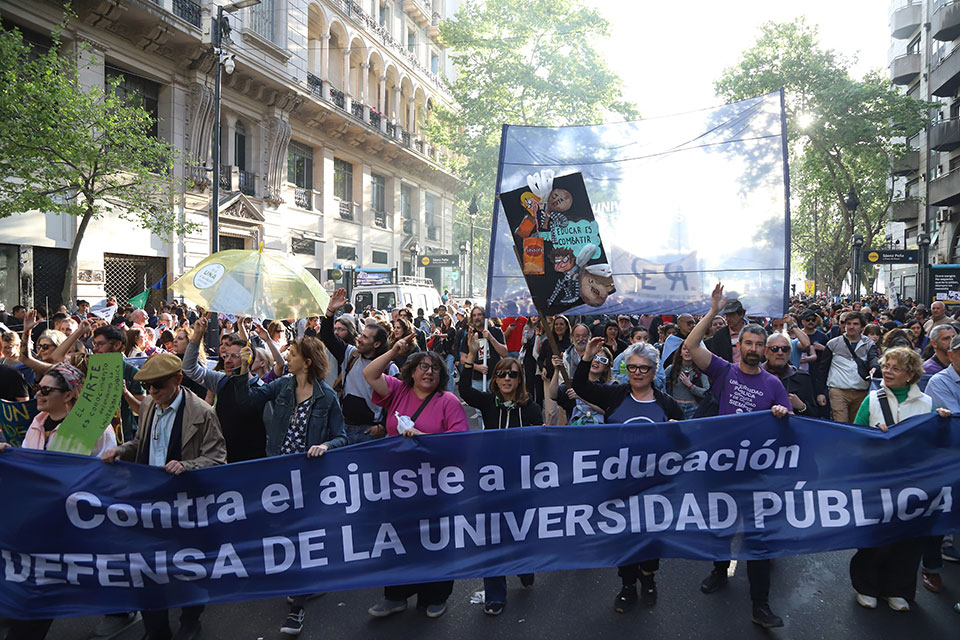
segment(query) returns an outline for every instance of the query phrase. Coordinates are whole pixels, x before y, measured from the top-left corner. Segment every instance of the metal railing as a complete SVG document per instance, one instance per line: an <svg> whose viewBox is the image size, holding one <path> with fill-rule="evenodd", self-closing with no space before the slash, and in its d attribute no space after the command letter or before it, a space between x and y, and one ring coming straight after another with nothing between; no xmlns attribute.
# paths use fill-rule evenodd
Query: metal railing
<svg viewBox="0 0 960 640"><path fill-rule="evenodd" d="M323 86L323 81L318 77L312 74L308 73L307 78L308 85L310 88L313 94L319 97L323 96L322 88Z"/></svg>
<svg viewBox="0 0 960 640"><path fill-rule="evenodd" d="M397 127L394 123L390 122L386 122L386 132L389 137L396 139Z"/></svg>
<svg viewBox="0 0 960 640"><path fill-rule="evenodd" d="M312 191L304 187L296 187L295 189L294 200L295 204L301 208L308 210L312 210Z"/></svg>
<svg viewBox="0 0 960 640"><path fill-rule="evenodd" d="M402 131L401 136L401 141L403 145L409 148L410 147L411 137L409 132Z"/></svg>
<svg viewBox="0 0 960 640"><path fill-rule="evenodd" d="M345 109L345 97L344 92L338 89L331 87L330 90L330 96L332 101L335 105L341 109Z"/></svg>
<svg viewBox="0 0 960 640"><path fill-rule="evenodd" d="M352 115L358 119L363 120L364 110L364 105L360 102L354 101L351 105L351 111Z"/></svg>
<svg viewBox="0 0 960 640"><path fill-rule="evenodd" d="M199 4L190 0L173 0L173 14L199 28L201 27L201 8Z"/></svg>
<svg viewBox="0 0 960 640"><path fill-rule="evenodd" d="M255 174L251 172L240 170L238 174L239 190L244 194L250 196L255 196Z"/></svg>
<svg viewBox="0 0 960 640"><path fill-rule="evenodd" d="M350 221L354 221L355 219L353 211L353 207L351 202L341 200L339 203L339 212L340 218L346 220Z"/></svg>
<svg viewBox="0 0 960 640"><path fill-rule="evenodd" d="M414 144L416 149L419 153L423 154L424 150L424 145L423 141L418 139L419 140L416 140Z"/></svg>
<svg viewBox="0 0 960 640"><path fill-rule="evenodd" d="M380 129L381 125L381 114L376 111L373 107L370 107L369 112L370 124L375 128Z"/></svg>
<svg viewBox="0 0 960 640"><path fill-rule="evenodd" d="M385 211L375 211L374 216L374 225L378 227L386 229L387 227L387 215Z"/></svg>
<svg viewBox="0 0 960 640"><path fill-rule="evenodd" d="M232 190L232 165L220 165L219 170L219 188L228 191Z"/></svg>

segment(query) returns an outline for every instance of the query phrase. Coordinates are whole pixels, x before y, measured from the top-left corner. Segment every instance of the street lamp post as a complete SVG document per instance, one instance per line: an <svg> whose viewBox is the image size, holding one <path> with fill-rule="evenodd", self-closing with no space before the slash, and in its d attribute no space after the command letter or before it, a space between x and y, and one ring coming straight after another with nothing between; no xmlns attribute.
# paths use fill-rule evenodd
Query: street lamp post
<svg viewBox="0 0 960 640"><path fill-rule="evenodd" d="M419 243L415 241L409 245L409 251L411 255L411 266L412 274L415 278L418 274L417 257L420 251L420 247Z"/></svg>
<svg viewBox="0 0 960 640"><path fill-rule="evenodd" d="M212 19L211 32L211 42L216 61L215 80L213 138L212 161L212 198L210 210L211 253L219 252L219 190L220 168L220 144L221 78L223 69L230 75L234 69L234 63L232 55L225 54L223 47L224 36L229 36L230 27L223 13L232 13L240 9L260 4L261 0L239 0L231 4L218 6L216 16Z"/></svg>
<svg viewBox="0 0 960 640"><path fill-rule="evenodd" d="M930 235L924 232L918 234L917 239L919 250L919 255L917 277L918 302L929 304L929 293L927 290L927 280L926 275L929 258L929 247L931 243L931 239Z"/></svg>
<svg viewBox="0 0 960 640"><path fill-rule="evenodd" d="M211 253L217 253L219 249L219 191L220 169L220 118L221 96L221 74L224 69L228 74L232 74L234 67L233 55L225 54L223 47L224 36L229 37L230 27L223 12L232 13L240 9L260 4L261 0L239 0L231 4L218 6L216 16L211 23L211 43L215 57L215 83L212 158L212 197L210 207L210 243ZM216 312L210 312L206 339L206 345L216 345L219 338L218 318Z"/></svg>
<svg viewBox="0 0 960 640"><path fill-rule="evenodd" d="M476 195L474 195L468 208L468 212L470 219L470 243L469 247L470 253L470 297L473 297L474 277L474 255L475 251L474 236L474 231L475 219L479 209L476 200Z"/></svg>
<svg viewBox="0 0 960 640"><path fill-rule="evenodd" d="M855 213L860 203L855 191L852 186L844 204L849 212L851 241L853 244L851 259L851 294L855 296L859 295L859 259L860 249L863 245L863 237L855 233ZM859 237L859 245L856 244Z"/></svg>

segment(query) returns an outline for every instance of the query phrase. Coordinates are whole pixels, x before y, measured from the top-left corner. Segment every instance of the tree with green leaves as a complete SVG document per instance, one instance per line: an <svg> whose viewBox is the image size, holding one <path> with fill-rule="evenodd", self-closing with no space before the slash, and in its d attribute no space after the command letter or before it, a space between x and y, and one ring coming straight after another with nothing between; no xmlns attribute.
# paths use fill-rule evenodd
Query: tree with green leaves
<svg viewBox="0 0 960 640"><path fill-rule="evenodd" d="M486 265L489 252L490 218L493 209L502 125L554 126L586 124L637 118L636 110L622 99L620 78L610 70L593 44L608 36L608 22L595 10L584 6L579 0L464 0L454 17L441 23L441 38L451 49L458 77L451 87L456 107L436 109L428 124L428 135L435 144L451 149L460 159L452 168L466 182L455 206L454 245L469 238L468 205L475 196L479 209L473 257L477 265ZM477 266L478 281L485 281L486 267Z"/></svg>
<svg viewBox="0 0 960 640"><path fill-rule="evenodd" d="M895 195L891 179L891 163L908 151L904 140L925 128L927 104L899 92L882 71L871 71L858 80L848 72L852 61L819 45L817 29L801 18L788 23L766 23L753 47L744 52L739 64L725 71L715 85L716 94L730 103L785 88L792 202L791 236L794 252L811 278L816 264L818 288L839 291L850 265L852 235L862 233L867 247L883 238L888 209Z"/></svg>
<svg viewBox="0 0 960 640"><path fill-rule="evenodd" d="M37 211L76 216L79 220L70 253L62 296L65 303L74 298L77 255L90 222L112 214L122 220L142 226L161 237L185 233L192 227L172 212L181 185L172 176L178 150L150 133L155 122L142 105L117 91L118 79L107 83L105 88L82 87L78 53L65 51L56 32L50 49L27 43L17 29L0 30L0 218Z"/></svg>

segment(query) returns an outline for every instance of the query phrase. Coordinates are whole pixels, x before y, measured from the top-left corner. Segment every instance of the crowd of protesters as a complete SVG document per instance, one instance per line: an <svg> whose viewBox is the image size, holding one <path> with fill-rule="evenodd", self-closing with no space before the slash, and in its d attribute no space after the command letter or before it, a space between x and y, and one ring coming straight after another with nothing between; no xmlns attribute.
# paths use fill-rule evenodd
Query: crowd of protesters
<svg viewBox="0 0 960 640"><path fill-rule="evenodd" d="M936 411L943 417L960 410L960 323L939 300L928 308L908 300L892 308L882 296L861 299L793 298L785 317L752 317L738 299L726 299L717 284L707 315L576 316L487 318L483 305L450 303L434 309L352 309L343 290L335 291L323 316L295 319L233 318L176 302L142 310L109 299L97 310L81 299L72 310L16 307L0 314L0 397L9 403L36 399L38 411L19 446L45 450L80 395L90 354L123 353L123 398L91 453L110 463L120 460L160 467L175 475L203 467L289 454L318 458L331 449L391 436L411 437L468 430L470 415L484 429L597 424L644 425L704 416L767 410L780 419L790 413L886 430L909 416ZM884 547L857 550L849 566L858 604L873 609L881 599L896 611L909 610L918 579L932 593L943 591L942 560L960 562L950 536L904 540ZM183 608L175 635L166 610L105 615L93 637L110 638L142 619L150 640L197 637L203 607ZM413 594L431 619L444 615L453 581L388 586L368 614L382 618L404 610ZM658 558L641 558L617 569L622 584L613 604L617 613L656 604ZM753 622L768 628L784 624L769 606L770 560L747 561ZM498 616L507 604L507 577L485 577L484 613ZM302 632L307 594L291 594L281 632L292 636ZM52 621L9 621L8 639L44 638ZM727 585L729 559L719 558L700 586L702 593L714 593ZM534 585L534 574L519 576L523 587Z"/></svg>

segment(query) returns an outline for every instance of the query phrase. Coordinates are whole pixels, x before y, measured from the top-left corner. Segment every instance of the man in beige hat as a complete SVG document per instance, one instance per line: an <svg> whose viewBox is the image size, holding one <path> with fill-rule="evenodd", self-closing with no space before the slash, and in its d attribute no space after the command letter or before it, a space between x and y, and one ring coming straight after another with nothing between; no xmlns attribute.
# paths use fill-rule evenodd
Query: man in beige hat
<svg viewBox="0 0 960 640"><path fill-rule="evenodd" d="M140 406L139 425L133 440L103 453L101 460L110 463L121 460L162 467L171 475L179 475L185 471L226 463L226 448L219 422L213 408L194 394L181 389L181 362L175 354L161 353L149 357L135 377L149 394ZM150 640L171 638L168 610L142 611L144 625ZM177 639L195 638L201 629L199 619L204 606L183 607Z"/></svg>

